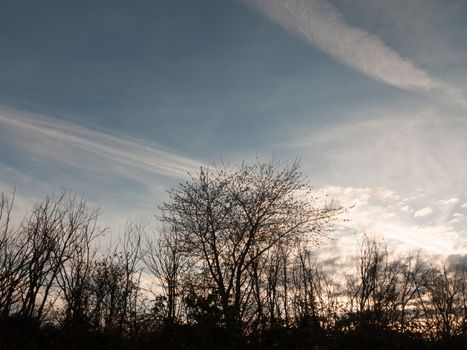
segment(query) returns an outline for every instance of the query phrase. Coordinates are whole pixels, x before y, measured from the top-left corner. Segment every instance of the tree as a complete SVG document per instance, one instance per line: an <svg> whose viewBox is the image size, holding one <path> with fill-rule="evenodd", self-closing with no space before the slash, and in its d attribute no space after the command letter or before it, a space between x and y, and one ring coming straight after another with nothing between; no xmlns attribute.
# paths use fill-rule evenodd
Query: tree
<svg viewBox="0 0 467 350"><path fill-rule="evenodd" d="M90 299L89 277L92 272L92 267L96 254L96 250L91 246L97 236L104 232L96 229L96 221L97 217L93 218L89 217L86 219L93 219L84 223L82 227L81 234L74 244L72 253L67 260L63 261L62 266L59 271L57 282L60 288L64 312L64 324L71 329L77 329L87 326L89 321L87 315Z"/></svg>
<svg viewBox="0 0 467 350"><path fill-rule="evenodd" d="M27 258L23 251L24 244L20 237L19 230L12 225L12 214L14 198L14 193L10 198L2 193L0 199L0 317L5 317L9 315L14 307L21 298L19 291L21 289L27 270L26 262Z"/></svg>
<svg viewBox="0 0 467 350"><path fill-rule="evenodd" d="M419 281L420 287L418 290L418 307L423 311L422 316L424 320L422 324L423 330L427 334L433 339L441 339L445 340L449 338L466 334L467 296L467 269L465 265L459 265L449 268L445 262L440 266L431 267L422 277Z"/></svg>
<svg viewBox="0 0 467 350"><path fill-rule="evenodd" d="M346 274L348 305L348 309L345 316L342 320L341 325L359 331L374 334L378 332L391 331L401 332L408 331L416 332L420 330L420 310L415 306L416 299L420 293L421 284L426 278L427 269L419 255L398 256L396 260L390 256L385 243L365 234L361 242L356 261L356 274Z"/></svg>
<svg viewBox="0 0 467 350"><path fill-rule="evenodd" d="M177 319L179 308L179 294L182 275L188 270L187 259L180 252L179 236L177 231L164 229L160 234L155 241L147 240L146 249L144 256L144 261L148 269L158 281L163 294L156 297L156 302L160 302L163 298L167 301L166 313L163 318L167 325L173 325Z"/></svg>
<svg viewBox="0 0 467 350"><path fill-rule="evenodd" d="M119 335L124 334L132 335L138 331L138 310L140 294L140 282L142 270L140 263L142 254L141 249L141 239L144 226L136 223L127 223L124 230L123 237L113 249L110 247L106 255L99 259L94 259L89 279L90 302L88 308L89 318L94 328L109 333L114 332Z"/></svg>
<svg viewBox="0 0 467 350"><path fill-rule="evenodd" d="M32 212L25 222L10 237L10 248L5 261L13 262L14 272L12 281L16 287L8 300L15 300L15 305L10 305L8 312L15 313L27 318L43 319L60 295L60 288L56 287L60 276L64 275L67 264L84 245L88 244L95 234L96 223L98 212L89 209L84 201L63 191L58 197L47 197L35 206Z"/></svg>
<svg viewBox="0 0 467 350"><path fill-rule="evenodd" d="M270 162L256 162L251 165L243 164L235 169L224 166L220 167L202 168L197 176L192 176L191 180L169 191L170 200L162 205L161 222L179 234L180 251L189 259L197 274L209 277L211 291L218 295L224 323L230 330L240 326L243 314L253 295L249 279L251 267L262 257L274 247L281 245L291 247L304 240L313 241L328 230L331 222L343 208L316 204L322 197L316 196L300 170L300 165L296 161L291 166L274 160Z"/></svg>

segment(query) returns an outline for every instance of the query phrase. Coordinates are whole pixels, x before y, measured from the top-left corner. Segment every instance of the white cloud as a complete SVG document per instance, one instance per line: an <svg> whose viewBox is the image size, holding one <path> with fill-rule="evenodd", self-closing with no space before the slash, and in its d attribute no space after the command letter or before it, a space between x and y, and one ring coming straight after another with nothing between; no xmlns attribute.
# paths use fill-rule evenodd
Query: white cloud
<svg viewBox="0 0 467 350"><path fill-rule="evenodd" d="M242 0L245 4L257 9L272 20L291 32L298 35L339 62L386 84L407 90L420 92L467 107L467 102L463 92L451 84L432 77L425 71L408 59L403 57L387 45L377 36L348 23L340 12L327 1L319 0Z"/></svg>
<svg viewBox="0 0 467 350"><path fill-rule="evenodd" d="M395 107L387 108L363 108L347 113L348 121L327 125L321 128L311 125L297 125L294 138L284 140L284 147L303 154L304 164L314 164L309 170L318 184L343 184L353 187L373 187L382 186L393 189L407 197L417 193L419 188L424 192L435 192L435 198L457 198L460 191L467 187L467 165L464 156L467 145L467 121L464 117L439 108L417 106L416 108ZM321 174L318 169L326 169Z"/></svg>
<svg viewBox="0 0 467 350"><path fill-rule="evenodd" d="M450 217L453 219L448 222L452 225L456 225L462 222L463 222L466 217L466 216L460 213L455 213Z"/></svg>
<svg viewBox="0 0 467 350"><path fill-rule="evenodd" d="M409 205L405 205L401 207L400 210L404 212L409 212L411 209Z"/></svg>
<svg viewBox="0 0 467 350"><path fill-rule="evenodd" d="M462 40L463 26L459 27L459 22L463 23L463 0L454 0L447 2L441 2L437 0L390 0L337 0L338 4L350 5L353 13L359 13L359 19L373 26L378 26L378 32L391 38L391 42L397 43L405 52L426 64L448 65L465 58L466 49L464 45L459 45L459 39Z"/></svg>
<svg viewBox="0 0 467 350"><path fill-rule="evenodd" d="M24 146L31 152L40 153L44 156L60 158L62 162L77 164L78 159L72 159L72 154L62 152L64 146L73 148L73 154L84 157L88 155L97 156L127 167L145 171L154 174L169 176L180 178L186 178L188 172L198 169L203 163L183 156L164 148L157 144L135 139L122 135L114 135L89 129L73 124L55 119L48 118L43 116L4 112L0 110L0 124L11 129L15 133L23 137L26 142ZM14 137L10 136L10 141L15 142ZM86 154L82 154L78 152L83 150Z"/></svg>
<svg viewBox="0 0 467 350"><path fill-rule="evenodd" d="M458 230L456 225L465 217L458 214L447 215L443 212L444 206L440 204L438 200L430 198L423 194L407 198L394 191L384 188L366 188L329 186L324 189L325 193L338 200L341 204L349 206L354 205L345 216L348 221L338 222L336 236L339 240L331 242L332 247L327 250L323 247L326 256L340 255L344 258L355 253L357 238L365 232L370 235L385 240L390 251L397 254L409 253L415 250L420 250L425 254L446 256L450 254L463 253L467 248L467 236L462 230ZM418 218L403 210L407 207L425 207L419 214L431 215L433 219L421 225ZM381 195L386 193L391 195Z"/></svg>
<svg viewBox="0 0 467 350"><path fill-rule="evenodd" d="M439 203L443 205L451 205L456 203L460 200L457 198L449 198L451 199L440 200Z"/></svg>
<svg viewBox="0 0 467 350"><path fill-rule="evenodd" d="M338 10L326 1L318 0L246 0L247 4L252 4L271 19L287 29L303 37L313 45L331 56L338 61L387 84L410 90L415 89L428 90L434 87L433 79L424 71L408 60L403 58L388 46L378 37L352 25L348 24Z"/></svg>
<svg viewBox="0 0 467 350"><path fill-rule="evenodd" d="M0 145L7 145L9 152L16 154L16 161L0 165L0 191L9 192L16 187L16 204L19 213L23 213L44 196L59 192L62 187L82 194L91 206L101 208L101 223L116 230L123 225L128 218L153 217L157 212L157 205L167 199L166 189L182 179L187 179L187 172L195 173L203 163L187 157L153 143L121 135L97 131L56 119L30 114L0 110ZM18 165L17 162L27 165Z"/></svg>
<svg viewBox="0 0 467 350"><path fill-rule="evenodd" d="M414 213L414 218L424 217L428 216L433 213L433 210L429 207L425 207L419 210Z"/></svg>

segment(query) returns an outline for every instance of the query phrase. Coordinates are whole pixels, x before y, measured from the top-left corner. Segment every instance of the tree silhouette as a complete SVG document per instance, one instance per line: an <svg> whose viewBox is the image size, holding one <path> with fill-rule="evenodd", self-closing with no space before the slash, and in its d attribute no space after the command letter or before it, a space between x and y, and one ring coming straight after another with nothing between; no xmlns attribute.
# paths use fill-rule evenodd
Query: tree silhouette
<svg viewBox="0 0 467 350"><path fill-rule="evenodd" d="M224 166L207 169L202 168L197 176L169 192L171 200L163 204L161 220L179 234L179 242L181 250L195 268L192 272L208 278L209 288L219 296L224 324L231 330L239 327L252 296L249 270L275 246L292 246L304 240L312 240L323 234L329 228L329 224L341 209L316 205L318 198L314 196L311 188L306 181L297 162L290 166L276 161L262 163L258 161L252 165L242 164L239 168L233 169Z"/></svg>

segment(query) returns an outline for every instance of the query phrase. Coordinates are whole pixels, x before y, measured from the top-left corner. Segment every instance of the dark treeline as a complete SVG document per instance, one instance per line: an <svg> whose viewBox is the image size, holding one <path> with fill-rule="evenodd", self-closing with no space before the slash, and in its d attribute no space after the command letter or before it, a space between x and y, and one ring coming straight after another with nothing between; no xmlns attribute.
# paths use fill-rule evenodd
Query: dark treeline
<svg viewBox="0 0 467 350"><path fill-rule="evenodd" d="M240 348L263 349L445 349L467 348L467 264L460 259L438 264L426 262L420 255L390 256L383 242L363 236L351 266L333 266L317 262L316 249L319 238L331 236L334 221L346 210L311 188L297 163L289 165L274 161L265 163L244 164L237 168L217 167L202 170L189 181L169 191L169 200L161 206L158 218L160 225L158 232L148 233L144 225L128 224L119 242L107 248L97 247L96 240L103 232L98 225L98 212L89 208L83 200L66 193L40 201L22 221L13 216L13 196L2 195L0 202L0 348L11 349L157 349L227 349Z"/></svg>

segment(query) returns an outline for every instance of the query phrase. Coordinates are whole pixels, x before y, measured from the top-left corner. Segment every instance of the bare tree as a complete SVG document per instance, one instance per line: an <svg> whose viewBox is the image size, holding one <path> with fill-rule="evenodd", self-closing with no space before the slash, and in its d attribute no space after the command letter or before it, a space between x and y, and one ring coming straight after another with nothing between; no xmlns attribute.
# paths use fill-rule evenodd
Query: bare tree
<svg viewBox="0 0 467 350"><path fill-rule="evenodd" d="M140 262L142 257L141 246L141 239L144 228L143 224L127 223L124 230L123 237L115 247L110 247L106 255L94 261L89 278L89 286L90 300L88 308L88 317L93 327L106 332L112 332L131 335L137 331L139 319L138 310L140 295L140 283L142 268Z"/></svg>
<svg viewBox="0 0 467 350"><path fill-rule="evenodd" d="M295 317L298 324L310 326L314 328L321 328L320 319L322 315L320 313L320 301L322 301L322 275L316 266L316 258L313 257L310 251L305 248L303 248L298 251L293 270L294 298Z"/></svg>
<svg viewBox="0 0 467 350"><path fill-rule="evenodd" d="M21 296L19 292L23 285L26 271L26 255L23 248L24 243L20 236L19 228L12 225L12 213L14 201L14 192L10 198L2 193L0 199L0 315L3 317L7 316L12 312L19 301Z"/></svg>
<svg viewBox="0 0 467 350"><path fill-rule="evenodd" d="M124 286L123 311L120 317L119 328L122 330L126 328L129 334L134 334L138 329L138 311L141 283L141 276L143 271L142 260L143 255L141 241L144 234L145 227L144 223L128 222L125 227L122 243L122 262L125 280Z"/></svg>
<svg viewBox="0 0 467 350"><path fill-rule="evenodd" d="M346 274L347 288L346 292L348 299L347 319L344 318L346 326L368 331L394 330L399 332L408 331L416 332L420 330L420 321L422 313L420 309L421 304L416 302L421 292L421 283L426 280L427 267L418 255L409 255L392 260L383 241L378 241L373 237L369 237L365 234L360 246L357 258L357 274Z"/></svg>
<svg viewBox="0 0 467 350"><path fill-rule="evenodd" d="M20 233L21 249L23 256L24 278L21 289L21 305L18 312L23 316L41 319L46 315L48 308L53 306L54 302L59 296L56 290L57 284L57 278L60 274L64 266L74 255L78 246L88 237L90 230L93 230L97 216L97 211L92 211L88 209L85 202L78 200L76 196L70 196L65 192L56 198L48 197L35 207Z"/></svg>
<svg viewBox="0 0 467 350"><path fill-rule="evenodd" d="M445 262L440 268L434 267L430 268L422 277L419 281L420 285L418 292L418 307L423 311L422 315L423 321L419 324L432 339L447 339L454 336L465 334L466 324L466 299L467 271L464 265L455 266L450 270Z"/></svg>
<svg viewBox="0 0 467 350"><path fill-rule="evenodd" d="M187 258L182 254L181 249L179 233L175 230L165 227L155 241L147 240L146 249L144 260L146 265L149 270L158 281L158 285L167 301L166 315L164 317L167 324L172 325L177 321L177 317L180 311L179 304L181 284L183 276L189 268Z"/></svg>
<svg viewBox="0 0 467 350"><path fill-rule="evenodd" d="M225 321L232 328L241 320L242 310L247 303L249 270L254 263L272 248L280 244L289 245L306 238L314 239L328 228L330 222L341 209L316 205L317 200L301 172L298 162L288 166L276 161L264 163L257 162L252 165L243 164L237 169L233 170L227 167L200 170L198 176L170 191L170 201L163 204L161 220L179 233L181 249L200 273L206 272L212 280L213 289L219 295Z"/></svg>
<svg viewBox="0 0 467 350"><path fill-rule="evenodd" d="M351 311L350 315L356 327L372 330L379 330L389 328L390 319L394 318L394 314L397 310L398 294L398 276L400 271L401 265L390 261L386 245L373 238L368 237L365 233L357 259L357 275L347 275L347 286L349 295Z"/></svg>
<svg viewBox="0 0 467 350"><path fill-rule="evenodd" d="M96 250L91 244L97 236L103 233L104 230L98 230L96 226L97 222L97 217L89 217L90 220L83 222L80 236L74 244L72 253L67 261L64 261L58 277L57 282L61 290L61 302L63 303L64 315L64 324L72 328L77 328L87 326L89 322L88 315L89 305L91 296L90 283L89 279L92 271L93 262L96 256Z"/></svg>

